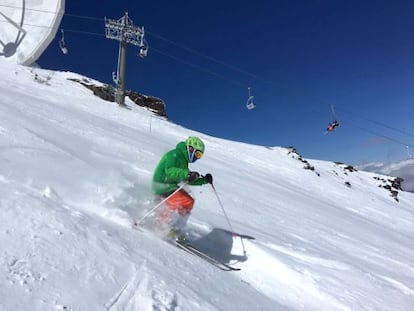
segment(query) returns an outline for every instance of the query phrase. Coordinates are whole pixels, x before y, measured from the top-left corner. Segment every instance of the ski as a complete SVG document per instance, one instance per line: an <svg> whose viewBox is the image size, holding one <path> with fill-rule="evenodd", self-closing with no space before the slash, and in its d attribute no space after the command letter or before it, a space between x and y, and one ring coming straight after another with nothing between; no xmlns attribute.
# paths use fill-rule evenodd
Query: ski
<svg viewBox="0 0 414 311"><path fill-rule="evenodd" d="M203 259L209 263L224 271L239 271L242 269L233 267L214 258L210 256L204 252L198 249L192 245L187 241L182 241L176 240L172 242L178 247L191 254Z"/></svg>
<svg viewBox="0 0 414 311"><path fill-rule="evenodd" d="M224 271L240 271L240 268L236 268L218 260L212 257L206 253L192 245L188 240L182 240L166 239L165 241L176 246L177 247L189 253L202 259L211 264ZM139 225L135 222L133 222L131 227L136 230L143 232L147 232L151 233L152 232Z"/></svg>

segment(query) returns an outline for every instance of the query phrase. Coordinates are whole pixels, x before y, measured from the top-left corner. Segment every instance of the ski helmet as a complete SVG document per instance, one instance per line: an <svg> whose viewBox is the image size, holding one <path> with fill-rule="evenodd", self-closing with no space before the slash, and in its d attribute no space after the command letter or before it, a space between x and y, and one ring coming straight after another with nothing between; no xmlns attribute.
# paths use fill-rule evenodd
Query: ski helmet
<svg viewBox="0 0 414 311"><path fill-rule="evenodd" d="M196 150L198 150L204 153L205 147L205 146L201 139L197 137L191 137L191 136L187 138L186 143L187 146L191 146L192 147Z"/></svg>
<svg viewBox="0 0 414 311"><path fill-rule="evenodd" d="M186 143L189 161L194 162L202 156L204 152L205 148L205 146L201 139L197 137L191 136L187 138Z"/></svg>

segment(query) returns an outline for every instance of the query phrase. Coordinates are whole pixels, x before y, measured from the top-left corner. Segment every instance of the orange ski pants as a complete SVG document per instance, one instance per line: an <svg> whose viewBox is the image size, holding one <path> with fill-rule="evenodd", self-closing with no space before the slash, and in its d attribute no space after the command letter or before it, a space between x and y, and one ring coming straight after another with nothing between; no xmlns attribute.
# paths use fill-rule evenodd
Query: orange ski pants
<svg viewBox="0 0 414 311"><path fill-rule="evenodd" d="M166 209L161 213L160 218L164 223L168 222L171 214L175 212L182 216L186 214L190 213L194 205L194 200L185 190L181 189L169 198L166 201Z"/></svg>

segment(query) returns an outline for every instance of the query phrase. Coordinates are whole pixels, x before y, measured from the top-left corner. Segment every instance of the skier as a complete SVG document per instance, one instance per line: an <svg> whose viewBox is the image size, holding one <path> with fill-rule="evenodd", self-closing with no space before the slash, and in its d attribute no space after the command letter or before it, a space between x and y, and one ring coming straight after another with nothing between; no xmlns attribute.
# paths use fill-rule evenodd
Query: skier
<svg viewBox="0 0 414 311"><path fill-rule="evenodd" d="M152 192L161 199L166 199L166 205L163 210L159 213L157 221L160 226L168 226L170 230L168 236L172 238L180 235L180 231L185 225L189 217L194 204L194 198L186 191L182 188L177 191L179 187L179 183L186 182L190 185L203 185L208 183L212 184L214 177L209 173L202 177L197 171L190 171L188 167L188 163L193 163L202 157L205 149L204 143L197 137L190 136L184 141L179 142L174 149L167 152L160 160L154 172L152 182Z"/></svg>

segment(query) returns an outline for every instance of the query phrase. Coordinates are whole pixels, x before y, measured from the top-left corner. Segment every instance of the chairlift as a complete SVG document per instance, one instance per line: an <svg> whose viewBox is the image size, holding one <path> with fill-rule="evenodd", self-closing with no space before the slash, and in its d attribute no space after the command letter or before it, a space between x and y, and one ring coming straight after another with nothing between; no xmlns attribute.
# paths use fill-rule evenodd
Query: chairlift
<svg viewBox="0 0 414 311"><path fill-rule="evenodd" d="M142 58L146 57L147 56L148 48L146 47L142 47L139 52L139 56Z"/></svg>
<svg viewBox="0 0 414 311"><path fill-rule="evenodd" d="M114 83L117 84L118 84L118 76L116 72L112 72L112 78Z"/></svg>
<svg viewBox="0 0 414 311"><path fill-rule="evenodd" d="M340 125L340 122L339 122L336 114L334 109L334 105L331 105L331 121L328 125L325 133L332 132Z"/></svg>
<svg viewBox="0 0 414 311"><path fill-rule="evenodd" d="M59 42L59 46L63 54L68 54L68 50L66 46L65 45L64 36L64 32L62 28L61 30L62 36L60 41Z"/></svg>
<svg viewBox="0 0 414 311"><path fill-rule="evenodd" d="M413 158L413 156L411 152L410 151L410 146L408 145L406 146L407 150L408 158L411 159Z"/></svg>
<svg viewBox="0 0 414 311"><path fill-rule="evenodd" d="M250 90L252 88L248 87L248 94L249 94L246 104L247 109L251 110L255 108L256 107L253 101L254 96L251 95Z"/></svg>
<svg viewBox="0 0 414 311"><path fill-rule="evenodd" d="M144 44L145 45L141 46L138 56L142 58L146 57L148 52L148 45L146 41L144 39L143 42L144 40Z"/></svg>

